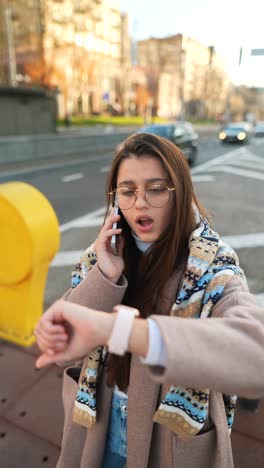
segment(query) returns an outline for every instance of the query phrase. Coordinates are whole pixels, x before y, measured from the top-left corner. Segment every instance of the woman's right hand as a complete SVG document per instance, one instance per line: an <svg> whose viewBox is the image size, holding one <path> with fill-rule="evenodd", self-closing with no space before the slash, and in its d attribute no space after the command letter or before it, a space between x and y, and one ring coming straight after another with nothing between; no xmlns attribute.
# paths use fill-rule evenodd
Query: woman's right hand
<svg viewBox="0 0 264 468"><path fill-rule="evenodd" d="M124 269L123 251L124 245L124 239L121 235L122 229L113 229L113 223L120 220L120 215L114 215L114 209L112 209L94 244L94 248L97 256L97 262L100 269L106 278L112 282L117 283ZM118 235L118 244L117 255L114 255L111 249L111 238L114 234Z"/></svg>

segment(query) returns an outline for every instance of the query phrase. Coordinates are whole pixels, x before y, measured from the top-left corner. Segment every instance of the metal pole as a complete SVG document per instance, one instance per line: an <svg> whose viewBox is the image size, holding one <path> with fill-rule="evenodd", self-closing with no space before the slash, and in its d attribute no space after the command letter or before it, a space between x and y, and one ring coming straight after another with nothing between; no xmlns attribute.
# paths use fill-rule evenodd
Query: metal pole
<svg viewBox="0 0 264 468"><path fill-rule="evenodd" d="M14 42L12 23L12 14L11 9L8 5L4 8L5 22L6 26L7 44L8 53L9 75L9 83L10 85L15 87L17 84L16 77L17 73L16 60L16 56Z"/></svg>

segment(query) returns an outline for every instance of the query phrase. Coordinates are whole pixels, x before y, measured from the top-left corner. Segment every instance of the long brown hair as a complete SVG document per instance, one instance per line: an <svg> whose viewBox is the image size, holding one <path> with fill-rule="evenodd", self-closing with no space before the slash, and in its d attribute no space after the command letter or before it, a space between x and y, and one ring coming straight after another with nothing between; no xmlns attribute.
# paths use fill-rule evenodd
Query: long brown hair
<svg viewBox="0 0 264 468"><path fill-rule="evenodd" d="M122 234L125 239L124 256L125 268L124 273L128 281L128 287L122 303L139 308L141 316L147 318L150 314L163 313L159 309L165 286L179 264L188 254L188 241L191 233L195 227L195 221L192 204L196 205L201 213L206 217L206 212L200 205L194 193L189 167L185 157L178 147L164 138L148 133L137 133L126 139L118 148L114 157L108 179L107 190L107 213L112 202L109 193L116 188L118 172L121 162L125 159L132 157L152 157L158 159L161 163L169 177L171 183L171 187L175 187L174 202L170 222L158 240L153 243L150 249L143 256L138 250L131 234L131 230L121 212L122 228ZM130 356L128 352L124 357L110 355L108 363L108 384L112 386L116 383L121 390L126 389L129 382Z"/></svg>

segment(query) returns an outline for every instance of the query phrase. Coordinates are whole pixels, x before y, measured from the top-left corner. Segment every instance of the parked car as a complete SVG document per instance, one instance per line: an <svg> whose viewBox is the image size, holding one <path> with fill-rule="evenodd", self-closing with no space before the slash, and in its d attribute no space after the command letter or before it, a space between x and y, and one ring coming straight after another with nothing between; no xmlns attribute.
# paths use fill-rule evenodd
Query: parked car
<svg viewBox="0 0 264 468"><path fill-rule="evenodd" d="M255 128L254 135L257 137L264 137L264 121L260 121L256 123Z"/></svg>
<svg viewBox="0 0 264 468"><path fill-rule="evenodd" d="M218 136L219 140L223 143L243 143L248 142L253 134L253 127L251 123L247 122L232 122L223 127L223 129L219 132Z"/></svg>
<svg viewBox="0 0 264 468"><path fill-rule="evenodd" d="M138 131L141 132L152 133L166 138L176 144L182 151L187 159L190 166L194 164L196 157L198 148L199 138L198 134L195 132L191 123L184 121L176 121L175 123L161 124L155 124L143 127Z"/></svg>

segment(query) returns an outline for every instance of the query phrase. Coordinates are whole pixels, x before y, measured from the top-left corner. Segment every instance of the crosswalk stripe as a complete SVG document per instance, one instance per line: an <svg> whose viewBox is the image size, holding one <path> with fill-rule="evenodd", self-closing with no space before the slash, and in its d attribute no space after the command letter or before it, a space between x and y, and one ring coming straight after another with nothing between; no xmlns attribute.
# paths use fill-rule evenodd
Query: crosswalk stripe
<svg viewBox="0 0 264 468"><path fill-rule="evenodd" d="M193 175L192 178L193 182L210 182L215 180L215 177L211 176L213 175L208 175L204 174L206 175Z"/></svg>
<svg viewBox="0 0 264 468"><path fill-rule="evenodd" d="M256 167L256 162L252 161L239 159L240 160L232 160L229 165L236 166L243 168L256 169L256 168L260 171L264 171L264 160L260 162L259 161L257 166Z"/></svg>
<svg viewBox="0 0 264 468"><path fill-rule="evenodd" d="M77 173L75 174L74 174L62 177L62 182L69 182L77 180L82 178L85 176L81 173Z"/></svg>
<svg viewBox="0 0 264 468"><path fill-rule="evenodd" d="M205 172L205 173L212 172L223 172L228 173L259 180L263 180L264 175L253 170L256 169L259 171L264 171L264 159L246 148L242 147L229 152L212 159L193 168L191 172L193 176L198 173ZM253 169L252 171L243 169L244 168ZM232 166L238 166L238 168L232 168Z"/></svg>
<svg viewBox="0 0 264 468"><path fill-rule="evenodd" d="M102 222L105 212L105 206L94 211L75 219L64 224L60 226L60 232L65 232L73 228L91 227L95 226L99 226Z"/></svg>
<svg viewBox="0 0 264 468"><path fill-rule="evenodd" d="M262 174L254 171L239 169L241 168L232 168L231 166L223 165L224 166L209 167L211 168L207 170L210 172L212 171L215 172L223 172L231 174L238 175L244 177L251 178L259 180L264 180L264 173Z"/></svg>
<svg viewBox="0 0 264 468"><path fill-rule="evenodd" d="M259 164L259 163L263 163L263 158L248 150L243 154L241 155L235 160L251 161L254 162L254 161Z"/></svg>
<svg viewBox="0 0 264 468"><path fill-rule="evenodd" d="M262 233L247 234L230 236L221 236L224 241L235 249L247 248L262 247L264 246L264 232L260 232Z"/></svg>
<svg viewBox="0 0 264 468"><path fill-rule="evenodd" d="M195 174L199 172L206 171L213 166L219 164L221 164L231 159L235 156L237 157L240 155L244 154L246 150L243 148L239 148L237 149L229 152L209 160L191 169L191 175Z"/></svg>

